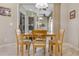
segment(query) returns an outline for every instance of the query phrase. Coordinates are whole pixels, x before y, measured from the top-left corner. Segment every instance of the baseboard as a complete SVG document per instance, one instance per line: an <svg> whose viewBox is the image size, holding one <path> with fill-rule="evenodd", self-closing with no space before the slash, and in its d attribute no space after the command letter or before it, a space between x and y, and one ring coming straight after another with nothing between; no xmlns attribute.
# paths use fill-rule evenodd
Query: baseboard
<svg viewBox="0 0 79 59"><path fill-rule="evenodd" d="M8 44L4 44L0 45L0 47L3 47L11 45L15 45L17 43L6 43Z"/></svg>
<svg viewBox="0 0 79 59"><path fill-rule="evenodd" d="M65 43L65 44L74 49L78 51L79 51L79 48L75 46L73 46L73 45L69 43Z"/></svg>

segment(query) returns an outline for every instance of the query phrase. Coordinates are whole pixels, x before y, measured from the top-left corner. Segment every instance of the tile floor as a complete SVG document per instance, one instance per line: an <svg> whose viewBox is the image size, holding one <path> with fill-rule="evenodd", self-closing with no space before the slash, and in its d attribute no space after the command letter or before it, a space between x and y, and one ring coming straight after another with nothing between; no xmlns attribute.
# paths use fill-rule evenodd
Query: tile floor
<svg viewBox="0 0 79 59"><path fill-rule="evenodd" d="M4 46L0 46L0 56L16 56L16 44L14 43L12 44L11 44ZM63 56L78 56L79 55L79 51L76 50L72 48L65 43L64 45L63 43ZM44 53L43 49L38 48L36 52L35 56L44 56L44 54L43 51ZM32 46L30 50L30 54L32 57ZM46 50L46 56L49 56L48 52ZM25 55L27 55L27 52L25 51L26 52Z"/></svg>

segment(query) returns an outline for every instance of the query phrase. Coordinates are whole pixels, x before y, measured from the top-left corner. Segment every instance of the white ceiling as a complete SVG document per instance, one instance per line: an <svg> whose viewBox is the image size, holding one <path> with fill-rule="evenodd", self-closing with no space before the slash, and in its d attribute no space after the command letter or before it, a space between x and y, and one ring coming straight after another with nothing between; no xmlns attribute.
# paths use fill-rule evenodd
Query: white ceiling
<svg viewBox="0 0 79 59"><path fill-rule="evenodd" d="M53 4L49 3L48 4L48 9L45 11L39 11L35 6L36 3L23 3L25 4L20 4L27 10L32 11L38 14L38 13L42 14L46 14L44 15L49 16L53 10Z"/></svg>

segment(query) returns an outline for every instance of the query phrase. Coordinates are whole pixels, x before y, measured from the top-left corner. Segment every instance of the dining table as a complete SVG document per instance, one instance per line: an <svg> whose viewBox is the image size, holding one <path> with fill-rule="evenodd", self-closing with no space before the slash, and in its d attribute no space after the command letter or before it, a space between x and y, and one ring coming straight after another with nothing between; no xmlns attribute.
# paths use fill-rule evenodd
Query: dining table
<svg viewBox="0 0 79 59"><path fill-rule="evenodd" d="M28 33L26 34L20 34L21 38L22 36L23 38L20 39L22 44L21 45L21 54L23 57L24 53L23 47L24 49L23 44L24 38L23 40L24 37L27 38L26 40L29 40L30 37L33 41L33 39L32 38L37 35L33 35L32 33ZM57 36L53 33L54 34L47 33L49 34L41 35L44 36L52 38L51 39L52 41L55 36ZM40 34L39 37L41 37Z"/></svg>

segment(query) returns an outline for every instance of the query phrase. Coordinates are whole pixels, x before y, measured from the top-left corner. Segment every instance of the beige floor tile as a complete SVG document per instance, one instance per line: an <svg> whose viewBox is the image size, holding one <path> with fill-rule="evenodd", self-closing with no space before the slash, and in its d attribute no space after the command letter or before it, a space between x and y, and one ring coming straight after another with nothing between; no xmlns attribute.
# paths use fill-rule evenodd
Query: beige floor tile
<svg viewBox="0 0 79 59"><path fill-rule="evenodd" d="M0 49L0 56L16 56L16 44L10 44L12 45L5 46L1 46ZM74 49L65 44L63 46L63 56L79 56L79 51L77 51ZM44 56L44 50L41 48L37 48L35 55L36 56ZM32 57L33 53L32 48L33 50L32 46L32 44L30 50L30 54ZM48 50L47 49L46 52L46 56L49 56ZM27 56L27 51L25 51L25 56ZM47 48L48 49L48 45Z"/></svg>

